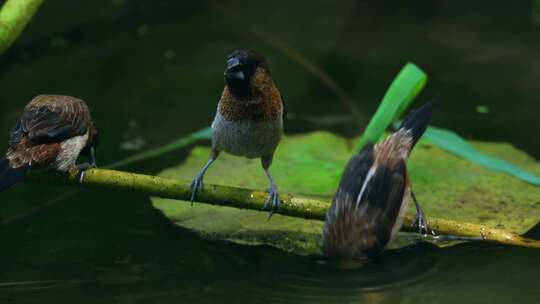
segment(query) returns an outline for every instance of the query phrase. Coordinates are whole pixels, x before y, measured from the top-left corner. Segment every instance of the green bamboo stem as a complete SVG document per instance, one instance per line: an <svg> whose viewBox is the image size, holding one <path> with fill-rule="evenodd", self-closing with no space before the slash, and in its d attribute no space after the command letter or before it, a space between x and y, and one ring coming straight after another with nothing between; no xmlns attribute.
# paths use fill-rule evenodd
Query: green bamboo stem
<svg viewBox="0 0 540 304"><path fill-rule="evenodd" d="M34 174L29 176L28 180L33 182L78 185L85 187L94 187L137 192L146 195L188 201L191 195L190 181L180 180L113 170L101 169L91 169L85 171L85 176L83 182L79 184L79 174L66 175L54 174ZM479 237L483 240L504 244L534 248L540 248L540 241L529 239L506 231L472 223L465 223L444 219L429 217L428 222L429 228L437 234L470 237ZM198 202L208 204L255 210L261 210L267 198L267 192L224 186L206 184L198 198ZM288 216L324 221L326 211L330 205L330 201L300 196L295 196L283 193L281 206L277 213ZM411 226L414 220L411 216L406 216L402 230L415 233L418 229Z"/></svg>
<svg viewBox="0 0 540 304"><path fill-rule="evenodd" d="M0 54L4 53L18 37L37 11L43 0L7 0L2 7L0 11Z"/></svg>

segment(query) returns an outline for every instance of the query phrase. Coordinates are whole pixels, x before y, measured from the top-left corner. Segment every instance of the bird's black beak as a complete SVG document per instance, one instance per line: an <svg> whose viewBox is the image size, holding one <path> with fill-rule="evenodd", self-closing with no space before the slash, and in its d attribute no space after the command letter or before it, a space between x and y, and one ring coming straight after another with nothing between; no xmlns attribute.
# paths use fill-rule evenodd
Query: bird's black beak
<svg viewBox="0 0 540 304"><path fill-rule="evenodd" d="M245 80L245 75L243 71L241 70L242 66L242 65L238 58L236 57L232 57L227 60L227 67L224 74L226 78L233 80Z"/></svg>

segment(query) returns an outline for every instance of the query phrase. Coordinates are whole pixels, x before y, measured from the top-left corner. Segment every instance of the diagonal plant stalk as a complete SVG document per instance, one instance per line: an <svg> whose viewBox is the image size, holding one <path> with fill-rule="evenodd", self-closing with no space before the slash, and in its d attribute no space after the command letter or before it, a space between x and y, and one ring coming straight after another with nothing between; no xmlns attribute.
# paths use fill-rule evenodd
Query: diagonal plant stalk
<svg viewBox="0 0 540 304"><path fill-rule="evenodd" d="M18 37L35 14L44 0L7 0L2 7L0 11L0 54L4 53Z"/></svg>
<svg viewBox="0 0 540 304"><path fill-rule="evenodd" d="M297 64L316 77L330 90L341 99L345 106L356 119L356 123L362 128L364 124L362 122L367 120L366 116L359 109L354 98L346 92L344 88L337 83L332 77L317 65L301 54L285 42L270 34L257 31L251 31L257 38L266 42L278 51L284 54Z"/></svg>
<svg viewBox="0 0 540 304"><path fill-rule="evenodd" d="M27 179L32 182L75 185L79 185L83 187L95 187L136 192L147 195L180 200L185 200L178 203L189 203L191 195L190 182L161 177L104 169L91 169L85 171L83 183L79 183L79 174L63 175L57 173L28 175ZM428 222L429 228L437 234L467 237L476 237L486 241L531 248L540 248L540 241L530 239L499 229L492 228L487 226L469 223L464 223L451 220L429 217ZM262 210L267 198L267 193L248 189L206 184L198 198L199 202L207 204L255 210ZM330 202L319 199L285 194L281 196L283 202L277 213L288 216L323 221ZM403 231L416 232L417 228L411 226L414 221L412 216L406 216L403 227Z"/></svg>

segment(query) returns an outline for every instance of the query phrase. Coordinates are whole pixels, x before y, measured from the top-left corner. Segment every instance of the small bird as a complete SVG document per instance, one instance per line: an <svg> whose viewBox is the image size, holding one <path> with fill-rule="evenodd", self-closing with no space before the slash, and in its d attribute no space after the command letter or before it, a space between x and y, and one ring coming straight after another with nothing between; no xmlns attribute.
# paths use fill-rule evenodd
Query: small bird
<svg viewBox="0 0 540 304"><path fill-rule="evenodd" d="M231 53L226 60L227 65L224 75L226 83L217 107L217 112L212 124L212 144L210 158L191 184L192 195L191 200L192 204L202 187L204 175L210 166L216 159L222 151L238 156L243 156L249 158L260 158L262 166L270 183L269 197L264 207L266 210L270 206L270 216L279 208L280 200L276 184L269 171L275 151L280 141L283 131L283 125L284 107L280 93L273 80L268 66L264 58L253 50L245 49L240 49Z"/></svg>
<svg viewBox="0 0 540 304"><path fill-rule="evenodd" d="M413 148L425 131L431 118L433 103L429 102L421 107L410 112L406 117L397 131L389 136L382 142L375 144L370 143L357 155L350 160L342 176L338 189L333 198L332 204L326 215L326 219L323 232L323 251L326 256L347 259L359 259L372 257L381 253L386 246L400 229L403 223L404 214L411 199L415 202L416 210L416 222L422 234L422 229L428 230L424 213L411 188L411 184L407 171L406 162Z"/></svg>
<svg viewBox="0 0 540 304"><path fill-rule="evenodd" d="M92 167L96 167L95 148L97 141L97 132L92 121L89 109L83 100L69 96L55 95L38 95L27 104L20 118L11 132L8 149L5 157L0 162L0 192L22 180L29 170L54 170L72 173ZM89 159L90 163L75 165L80 154L84 155Z"/></svg>

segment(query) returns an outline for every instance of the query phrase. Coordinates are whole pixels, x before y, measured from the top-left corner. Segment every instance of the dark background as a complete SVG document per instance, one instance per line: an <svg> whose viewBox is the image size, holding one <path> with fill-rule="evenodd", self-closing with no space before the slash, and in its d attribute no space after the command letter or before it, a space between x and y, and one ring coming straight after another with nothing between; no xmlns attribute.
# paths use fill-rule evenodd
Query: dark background
<svg viewBox="0 0 540 304"><path fill-rule="evenodd" d="M420 101L440 94L432 125L452 129L468 139L509 142L540 160L539 124L540 26L532 24L532 1L456 1L434 0L395 1L208 1L138 0L86 1L58 0L45 2L19 40L0 60L0 130L4 135L0 150L5 151L9 132L27 102L38 93L70 94L87 100L101 133L98 162L107 164L171 141L210 124L223 84L224 57L236 47L253 47L266 56L291 118L286 121L286 134L326 129L345 136L357 136L362 132L341 99L316 76L271 43L278 41L327 73L354 101L366 123L396 73L409 61L414 62L430 76ZM55 204L42 212L0 227L0 302L42 303L75 302L102 303L245 301L301 302L448 303L484 303L537 302L540 296L537 281L540 257L537 251L486 244L466 244L443 250L421 244L386 254L371 266L357 271L338 270L321 264L318 257L299 257L266 247L245 247L200 239L196 234L174 227L140 195L88 189L71 195L68 188L23 184L0 194L0 220L11 219L17 214L43 204ZM184 159L188 149L123 168L132 171L153 174Z"/></svg>

